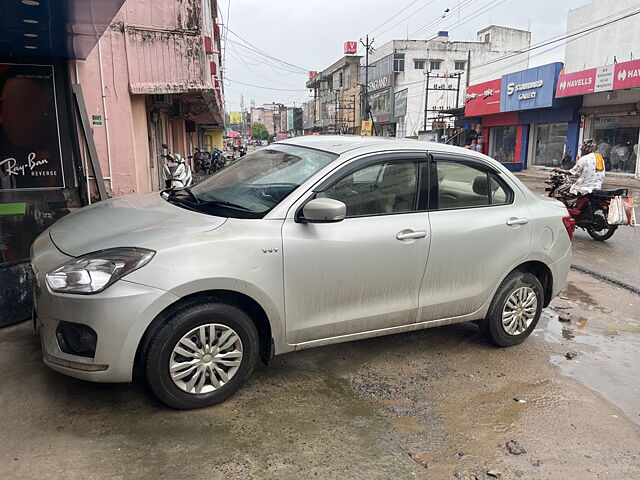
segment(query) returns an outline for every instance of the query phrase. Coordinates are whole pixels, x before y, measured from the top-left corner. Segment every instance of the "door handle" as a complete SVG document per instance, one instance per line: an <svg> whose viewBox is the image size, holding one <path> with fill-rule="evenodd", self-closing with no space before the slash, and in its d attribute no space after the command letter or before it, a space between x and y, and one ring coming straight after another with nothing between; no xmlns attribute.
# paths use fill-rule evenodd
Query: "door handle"
<svg viewBox="0 0 640 480"><path fill-rule="evenodd" d="M398 232L395 239L402 240L417 239L426 237L428 232L424 231L403 230L399 232Z"/></svg>
<svg viewBox="0 0 640 480"><path fill-rule="evenodd" d="M506 220L506 224L509 226L520 225L524 225L528 223L530 219L526 218L523 218L511 217Z"/></svg>

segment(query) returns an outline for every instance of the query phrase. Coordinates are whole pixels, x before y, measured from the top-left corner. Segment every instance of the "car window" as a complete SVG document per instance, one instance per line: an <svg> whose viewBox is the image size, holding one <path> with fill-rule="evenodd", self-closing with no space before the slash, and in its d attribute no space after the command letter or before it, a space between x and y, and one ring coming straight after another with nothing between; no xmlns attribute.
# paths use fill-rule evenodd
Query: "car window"
<svg viewBox="0 0 640 480"><path fill-rule="evenodd" d="M506 185L497 175L493 173L489 173L490 183L491 187L490 191L491 197L491 205L498 205L511 203L512 199L512 191Z"/></svg>
<svg viewBox="0 0 640 480"><path fill-rule="evenodd" d="M487 173L486 172L463 163L451 162L441 162L437 162L438 194L438 205L440 209L451 208L459 208L489 205L489 193Z"/></svg>
<svg viewBox="0 0 640 480"><path fill-rule="evenodd" d="M415 211L416 207L418 184L418 166L416 162L408 161L404 162L384 162L368 166L348 175L326 190L317 194L318 197L324 197L342 201L347 207L347 217L396 213L401 213Z"/></svg>

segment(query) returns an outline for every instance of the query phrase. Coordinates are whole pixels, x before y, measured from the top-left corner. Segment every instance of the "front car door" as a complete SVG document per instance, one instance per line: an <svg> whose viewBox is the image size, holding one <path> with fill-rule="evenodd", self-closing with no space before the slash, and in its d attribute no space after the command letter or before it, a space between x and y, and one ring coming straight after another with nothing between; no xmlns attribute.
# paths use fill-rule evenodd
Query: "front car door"
<svg viewBox="0 0 640 480"><path fill-rule="evenodd" d="M428 263L420 295L419 322L462 316L473 313L482 307L489 298L500 279L526 257L529 251L534 223L523 195L517 187L490 165L466 156L436 153L430 168L430 220L432 236Z"/></svg>
<svg viewBox="0 0 640 480"><path fill-rule="evenodd" d="M378 156L359 159L344 167L319 185L308 198L326 197L345 202L348 216L340 222L320 224L300 223L289 217L282 226L287 343L296 344L414 323L417 317L419 287L423 276L429 250L429 227L425 194L420 198L420 191L426 191L426 154L417 153L410 156Z"/></svg>

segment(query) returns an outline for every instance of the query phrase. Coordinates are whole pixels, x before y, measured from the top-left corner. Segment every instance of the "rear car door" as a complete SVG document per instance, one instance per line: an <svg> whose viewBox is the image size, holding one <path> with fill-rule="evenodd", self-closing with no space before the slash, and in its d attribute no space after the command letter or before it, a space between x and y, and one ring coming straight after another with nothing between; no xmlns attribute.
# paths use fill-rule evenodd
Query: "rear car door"
<svg viewBox="0 0 640 480"><path fill-rule="evenodd" d="M308 198L325 197L341 201L347 205L347 217L340 222L319 224L300 223L288 218L283 225L284 282L287 338L288 343L300 343L414 323L417 317L419 287L424 273L429 249L429 228L426 198L419 196L421 182L426 182L422 166L426 164L426 155L415 154L408 157L378 155L372 158L365 158L339 171L320 185Z"/></svg>
<svg viewBox="0 0 640 480"><path fill-rule="evenodd" d="M501 176L501 172L485 163L463 155L435 154L429 169L429 216L432 235L429 258L420 294L418 322L461 316L475 312L486 302L501 278L525 258L530 250L534 222L523 194Z"/></svg>

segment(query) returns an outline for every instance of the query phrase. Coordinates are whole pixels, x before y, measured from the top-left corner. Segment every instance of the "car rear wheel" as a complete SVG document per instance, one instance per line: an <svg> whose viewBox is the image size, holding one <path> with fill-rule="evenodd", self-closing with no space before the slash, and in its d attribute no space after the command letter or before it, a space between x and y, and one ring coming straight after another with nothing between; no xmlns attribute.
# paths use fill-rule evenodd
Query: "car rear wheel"
<svg viewBox="0 0 640 480"><path fill-rule="evenodd" d="M222 402L241 387L257 363L259 348L258 335L254 324L246 312L234 305L212 301L185 308L174 315L154 336L147 351L146 360L146 377L149 388L162 403L175 409L188 409L204 407Z"/></svg>
<svg viewBox="0 0 640 480"><path fill-rule="evenodd" d="M488 313L481 326L486 337L497 346L504 347L515 345L524 341L537 325L543 308L543 288L537 277L527 272L513 272L507 276L498 289L490 306Z"/></svg>

